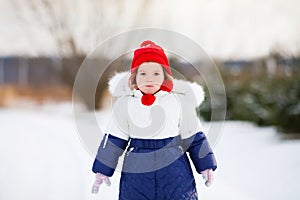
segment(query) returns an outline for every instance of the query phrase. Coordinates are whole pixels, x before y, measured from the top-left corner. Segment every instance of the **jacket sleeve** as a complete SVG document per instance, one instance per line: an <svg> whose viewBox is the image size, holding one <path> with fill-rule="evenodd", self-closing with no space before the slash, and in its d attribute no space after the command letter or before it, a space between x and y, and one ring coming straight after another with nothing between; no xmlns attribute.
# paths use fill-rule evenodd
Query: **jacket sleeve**
<svg viewBox="0 0 300 200"><path fill-rule="evenodd" d="M183 141L183 145L184 149L188 152L193 163L198 173L202 173L200 172L207 169L213 169L214 171L217 167L216 161L212 150L205 135L202 131L203 129L192 102L188 99L190 98L184 97L181 106L182 106L180 120L180 124L179 129L181 137Z"/></svg>
<svg viewBox="0 0 300 200"><path fill-rule="evenodd" d="M127 120L127 116L125 106L124 106L126 102L122 97L115 102L112 112L112 114L110 117L110 121L104 131L105 134L99 146L95 160L93 164L92 171L95 173L99 172L107 176L112 176L118 163L119 158L122 154L126 148L129 138L129 129Z"/></svg>
<svg viewBox="0 0 300 200"><path fill-rule="evenodd" d="M184 139L183 140L183 145L184 149L188 152L197 172L200 174L203 170L209 169L216 170L217 166L216 160L213 152L208 142L204 133L200 131L201 132L198 132L194 135L188 138Z"/></svg>
<svg viewBox="0 0 300 200"><path fill-rule="evenodd" d="M112 176L118 163L118 160L124 151L127 145L128 141L109 134L105 134L98 149L98 151L95 159L93 164L92 171L95 173L99 172L100 173L110 177Z"/></svg>

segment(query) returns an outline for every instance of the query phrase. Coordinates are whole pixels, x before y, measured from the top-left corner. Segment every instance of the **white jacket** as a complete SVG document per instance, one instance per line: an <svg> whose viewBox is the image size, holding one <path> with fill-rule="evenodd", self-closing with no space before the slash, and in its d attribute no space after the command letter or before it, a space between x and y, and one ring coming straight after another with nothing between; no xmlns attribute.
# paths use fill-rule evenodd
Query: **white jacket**
<svg viewBox="0 0 300 200"><path fill-rule="evenodd" d="M128 85L128 83L130 72L122 72L114 75L109 82L109 90L115 101L113 105L113 109L112 116L104 132L126 140L130 138L149 139L161 139L178 136L180 134L183 139L187 138L200 131L203 131L195 109L204 101L204 92L202 87L196 83L192 83L187 81L174 79L173 82L173 89L170 93L165 91L160 91L155 94L156 98L155 102L150 106L146 106L141 103L142 94L140 90L131 90Z"/></svg>

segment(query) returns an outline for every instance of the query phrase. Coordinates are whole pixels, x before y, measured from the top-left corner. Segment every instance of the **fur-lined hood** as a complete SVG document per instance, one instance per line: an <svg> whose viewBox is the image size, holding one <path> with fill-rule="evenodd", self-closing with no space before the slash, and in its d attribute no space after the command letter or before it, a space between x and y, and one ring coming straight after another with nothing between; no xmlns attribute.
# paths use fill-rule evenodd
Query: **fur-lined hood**
<svg viewBox="0 0 300 200"><path fill-rule="evenodd" d="M188 102L193 104L194 108L200 105L204 100L205 96L204 92L203 87L198 84L198 83L186 81L185 80L173 79L173 90L170 92L179 95L183 95L184 97L189 98ZM119 72L114 75L109 81L109 91L113 97L129 96L134 94L134 91L129 88L128 81L130 76L130 72L128 71L124 71L126 72Z"/></svg>

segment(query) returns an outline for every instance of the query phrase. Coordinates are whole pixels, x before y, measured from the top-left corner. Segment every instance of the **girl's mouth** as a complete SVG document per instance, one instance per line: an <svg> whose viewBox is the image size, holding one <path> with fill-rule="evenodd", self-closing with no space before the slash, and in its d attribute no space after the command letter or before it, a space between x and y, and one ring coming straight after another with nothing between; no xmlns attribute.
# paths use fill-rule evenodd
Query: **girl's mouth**
<svg viewBox="0 0 300 200"><path fill-rule="evenodd" d="M146 87L153 87L153 85L146 85Z"/></svg>

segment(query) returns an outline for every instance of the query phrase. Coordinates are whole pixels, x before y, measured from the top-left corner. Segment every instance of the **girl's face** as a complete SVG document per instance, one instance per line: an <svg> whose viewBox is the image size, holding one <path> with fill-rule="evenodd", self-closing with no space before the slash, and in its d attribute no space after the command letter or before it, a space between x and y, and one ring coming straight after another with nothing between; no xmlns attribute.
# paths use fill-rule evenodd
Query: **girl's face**
<svg viewBox="0 0 300 200"><path fill-rule="evenodd" d="M159 90L164 80L164 74L162 66L160 64L153 62L144 62L146 63L142 63L138 68L137 74L136 77L136 83L138 88L143 92L147 94L152 94Z"/></svg>

